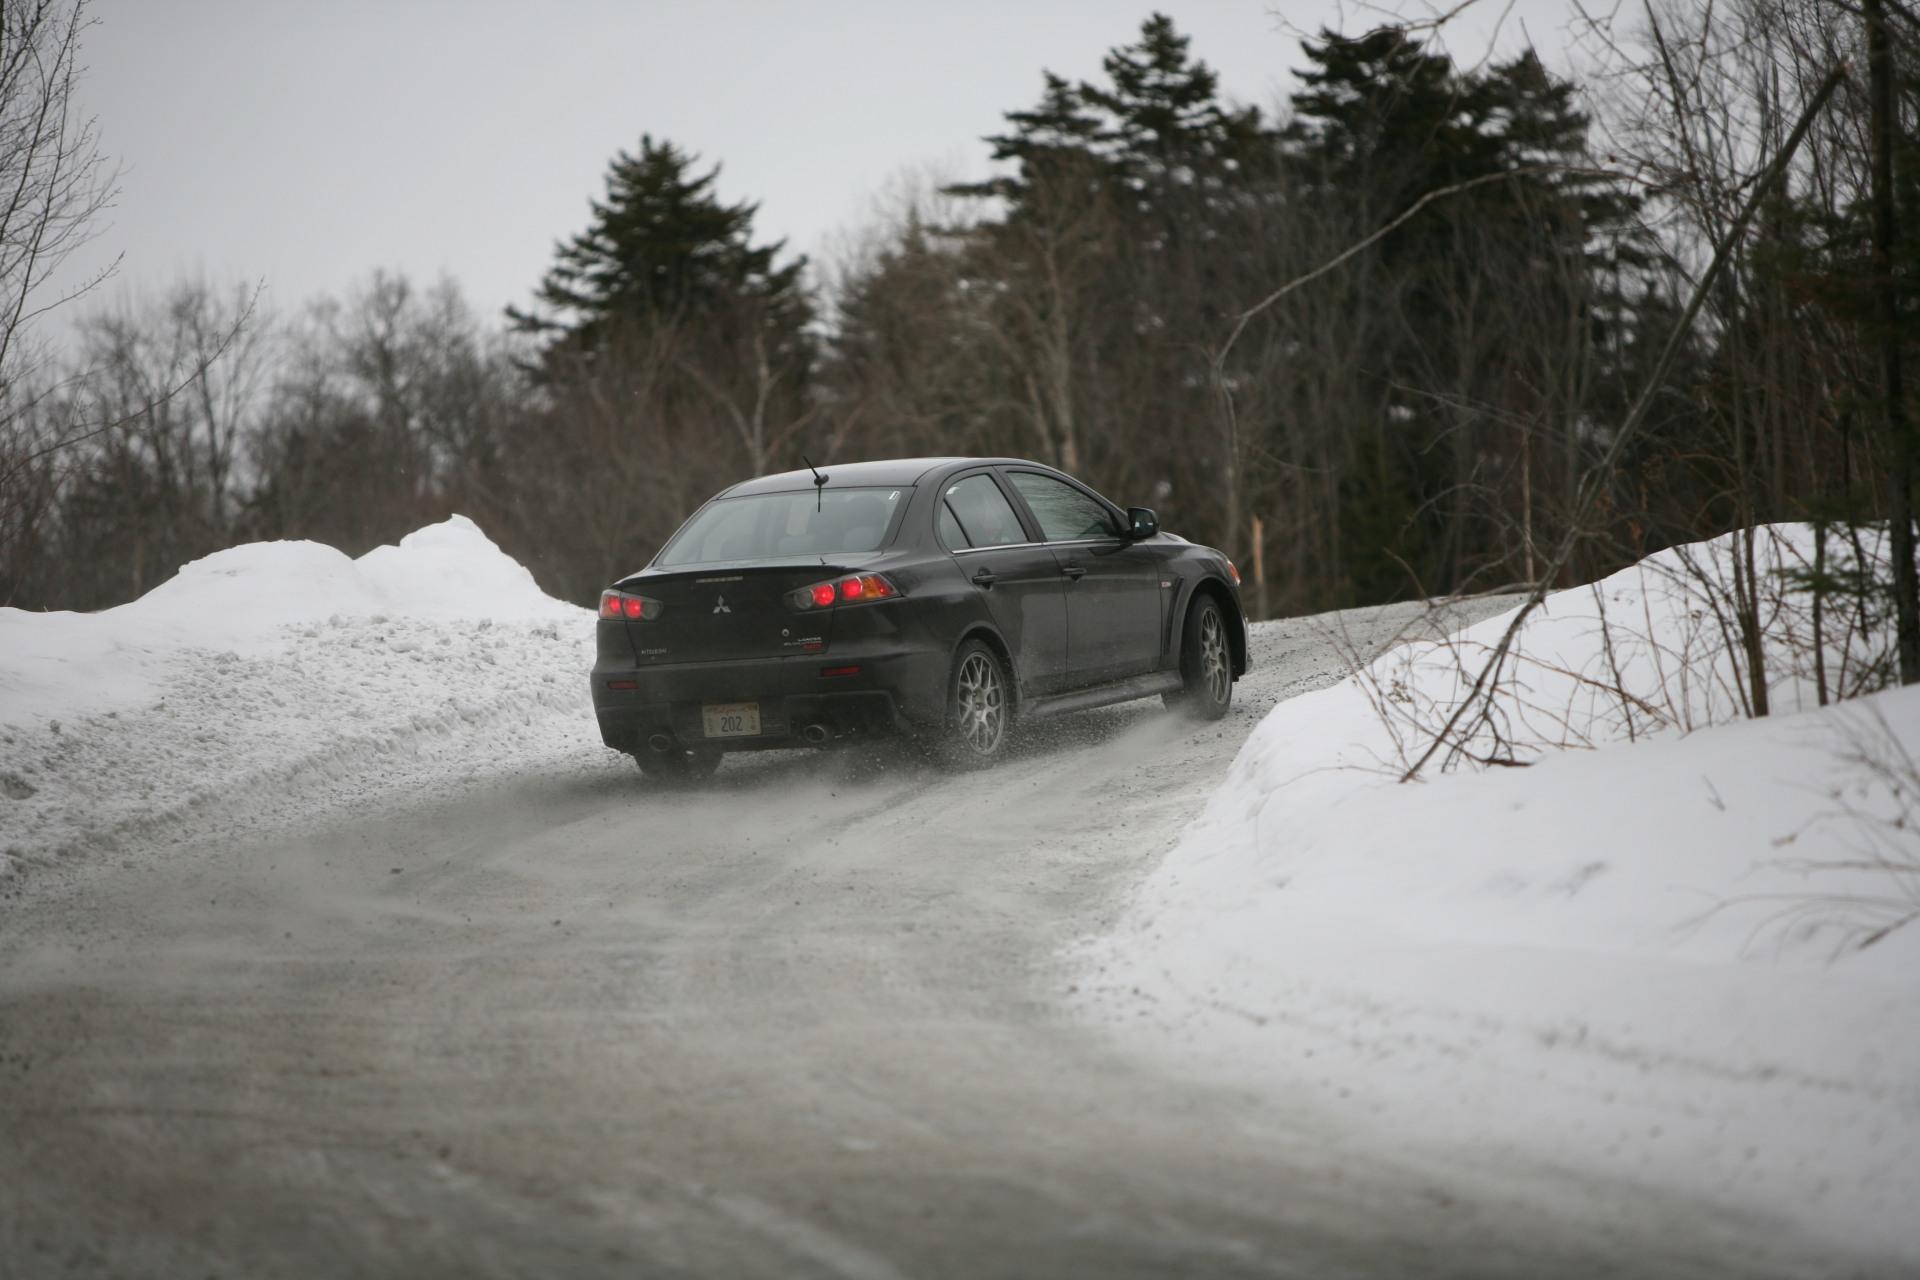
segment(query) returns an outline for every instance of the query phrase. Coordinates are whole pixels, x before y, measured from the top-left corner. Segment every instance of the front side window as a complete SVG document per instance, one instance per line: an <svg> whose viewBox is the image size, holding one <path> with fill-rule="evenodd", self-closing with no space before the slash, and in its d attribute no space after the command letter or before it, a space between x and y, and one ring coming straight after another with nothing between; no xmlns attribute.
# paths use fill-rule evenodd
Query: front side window
<svg viewBox="0 0 1920 1280"><path fill-rule="evenodd" d="M863 488L758 494L718 500L699 511L669 542L654 563L664 567L797 556L818 556L875 551L883 546L911 488Z"/></svg>
<svg viewBox="0 0 1920 1280"><path fill-rule="evenodd" d="M1026 501L1040 525L1046 541L1071 541L1116 537L1117 533L1112 515L1104 505L1083 491L1056 478L1038 473L1017 471L1008 473L1013 484Z"/></svg>
<svg viewBox="0 0 1920 1280"><path fill-rule="evenodd" d="M943 507L951 515L966 539L966 545L976 548L1021 544L1027 541L1027 535L1010 503L990 476L979 474L958 481L948 486L943 496ZM944 541L946 525L942 521L942 535Z"/></svg>

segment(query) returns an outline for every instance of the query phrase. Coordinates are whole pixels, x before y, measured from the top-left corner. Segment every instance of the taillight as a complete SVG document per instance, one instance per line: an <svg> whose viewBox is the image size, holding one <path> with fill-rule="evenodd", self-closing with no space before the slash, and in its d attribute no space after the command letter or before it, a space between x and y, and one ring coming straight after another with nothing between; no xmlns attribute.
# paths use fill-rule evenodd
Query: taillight
<svg viewBox="0 0 1920 1280"><path fill-rule="evenodd" d="M860 603L892 599L901 594L898 588L881 574L860 574L820 583L789 593L787 600L790 607L801 610L830 607L836 603Z"/></svg>
<svg viewBox="0 0 1920 1280"><path fill-rule="evenodd" d="M663 607L661 602L650 598L610 589L603 592L600 598L599 616L604 619L652 620L660 616Z"/></svg>

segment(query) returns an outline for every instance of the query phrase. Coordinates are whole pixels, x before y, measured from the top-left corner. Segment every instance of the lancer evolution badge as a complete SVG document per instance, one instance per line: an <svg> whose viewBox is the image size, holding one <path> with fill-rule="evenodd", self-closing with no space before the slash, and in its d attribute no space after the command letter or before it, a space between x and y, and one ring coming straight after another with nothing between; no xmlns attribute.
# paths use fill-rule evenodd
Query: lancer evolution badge
<svg viewBox="0 0 1920 1280"><path fill-rule="evenodd" d="M712 611L714 615L723 614L730 614L731 610L725 601L723 594L716 597L716 604Z"/></svg>

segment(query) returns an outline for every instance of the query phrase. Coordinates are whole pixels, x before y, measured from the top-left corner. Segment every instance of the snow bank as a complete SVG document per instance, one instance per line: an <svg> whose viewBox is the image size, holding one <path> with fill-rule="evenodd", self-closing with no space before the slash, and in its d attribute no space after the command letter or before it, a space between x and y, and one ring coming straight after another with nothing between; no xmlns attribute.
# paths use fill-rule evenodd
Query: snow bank
<svg viewBox="0 0 1920 1280"><path fill-rule="evenodd" d="M1472 750L1534 767L1461 770L1397 784L1421 727L1440 723L1512 617L1490 619L1448 644L1407 645L1343 684L1280 704L1253 734L1203 814L1140 889L1113 931L1075 953L1089 1010L1182 1063L1278 1098L1311 1099L1463 1173L1519 1182L1546 1168L1621 1178L1734 1209L1775 1214L1869 1254L1920 1259L1920 922L1881 933L1920 906L1920 688L1762 720L1738 720L1744 674L1715 644L1712 567L1732 551L1725 541L1671 553L1589 589L1558 594L1524 630L1514 685ZM1776 620L1769 673L1776 708L1812 704L1811 647L1785 616ZM1835 627L1825 636L1828 677L1876 660L1874 636ZM1807 550L1804 531L1770 540L1776 568Z"/></svg>
<svg viewBox="0 0 1920 1280"><path fill-rule="evenodd" d="M529 574L464 517L457 516L355 559L312 542L269 542L231 548L187 565L173 579L126 605L92 614L0 611L0 875L22 863L48 862L80 847L104 848L193 811L225 806L257 816L312 785L378 786L367 774L369 761L411 759L427 777L481 772L493 759L528 753L528 737L553 737L555 748L596 741L584 677L592 662L591 613L543 595Z"/></svg>
<svg viewBox="0 0 1920 1280"><path fill-rule="evenodd" d="M1597 584L1553 595L1530 617L1506 661L1490 713L1444 762L1474 758L1528 763L1569 747L1594 747L1675 730L1688 731L1743 720L1756 705L1755 684L1736 619L1736 577L1747 574L1748 549L1738 535L1663 551ZM1856 559L1874 572L1880 558L1880 538L1864 536L1858 549L1830 533L1825 554L1816 556L1813 531L1802 525L1756 529L1751 549L1754 607L1762 640L1762 683L1772 713L1818 707L1822 682L1834 701L1887 685L1894 661L1891 628L1879 609L1831 595L1816 619L1811 597L1794 579L1817 568L1830 579L1851 572ZM1339 744L1369 748L1365 761L1404 771L1465 696L1506 631L1510 616L1485 622L1444 643L1406 647L1371 665L1371 677L1360 682L1386 732Z"/></svg>

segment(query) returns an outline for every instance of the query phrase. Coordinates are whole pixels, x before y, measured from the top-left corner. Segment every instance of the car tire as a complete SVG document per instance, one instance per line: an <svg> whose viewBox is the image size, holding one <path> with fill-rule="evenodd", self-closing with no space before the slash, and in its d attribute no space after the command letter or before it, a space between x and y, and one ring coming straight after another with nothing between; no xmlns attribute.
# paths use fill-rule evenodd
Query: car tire
<svg viewBox="0 0 1920 1280"><path fill-rule="evenodd" d="M937 758L950 767L964 769L986 767L1004 756L1014 731L1014 711L1011 677L1004 661L993 647L979 639L969 639L957 651L949 680L946 712L943 724L931 743Z"/></svg>
<svg viewBox="0 0 1920 1280"><path fill-rule="evenodd" d="M686 749L676 748L665 752L645 751L635 754L634 758L643 776L656 781L668 783L695 783L709 778L717 771L723 752L710 749Z"/></svg>
<svg viewBox="0 0 1920 1280"><path fill-rule="evenodd" d="M1192 602L1183 625L1180 667L1182 686L1179 691L1164 695L1165 705L1192 718L1210 721L1222 718L1230 707L1233 687L1232 657L1226 618L1217 601L1211 594L1201 594Z"/></svg>

